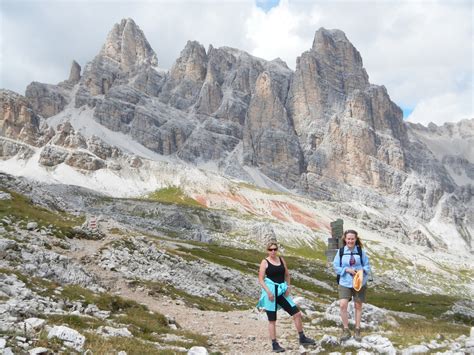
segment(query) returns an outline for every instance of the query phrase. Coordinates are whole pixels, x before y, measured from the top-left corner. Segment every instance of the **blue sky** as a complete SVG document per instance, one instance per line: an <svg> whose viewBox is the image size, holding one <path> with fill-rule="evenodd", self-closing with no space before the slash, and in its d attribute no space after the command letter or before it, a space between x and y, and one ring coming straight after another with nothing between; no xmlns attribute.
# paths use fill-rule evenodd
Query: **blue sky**
<svg viewBox="0 0 474 355"><path fill-rule="evenodd" d="M170 69L188 40L196 40L207 48L211 43L214 47L227 46L238 48L256 56L269 60L279 57L295 70L297 57L311 48L315 31L321 27L342 30L360 53L371 83L385 86L392 100L401 107L409 121L427 124L432 121L437 124L474 117L473 108L473 2L469 0L399 0L315 0L309 1L277 0L101 0L0 0L0 88L7 88L23 94L27 85L33 81L56 83L67 79L73 58L83 67L99 52L111 28L123 18L132 17L143 31L157 55L160 67Z"/></svg>
<svg viewBox="0 0 474 355"><path fill-rule="evenodd" d="M260 8L266 12L267 12L272 8L278 6L278 5L280 1L278 0L256 0L256 6Z"/></svg>

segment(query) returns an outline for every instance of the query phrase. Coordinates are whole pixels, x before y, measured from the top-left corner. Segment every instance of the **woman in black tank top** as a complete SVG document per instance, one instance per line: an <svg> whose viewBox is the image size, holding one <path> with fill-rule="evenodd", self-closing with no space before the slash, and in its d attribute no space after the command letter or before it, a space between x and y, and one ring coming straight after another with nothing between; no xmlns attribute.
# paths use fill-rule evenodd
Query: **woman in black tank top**
<svg viewBox="0 0 474 355"><path fill-rule="evenodd" d="M270 242L267 246L268 257L261 261L259 272L259 282L263 289L260 301L264 304L269 322L269 331L272 344L272 348L273 352L283 352L286 350L280 346L276 339L276 328L277 310L278 306L282 308L293 317L294 323L299 335L299 344L304 345L315 344L315 341L305 336L303 331L302 316L300 311L293 301L290 296L291 288L291 280L285 260L281 257L277 256L278 246L276 242ZM283 293L285 286L287 290Z"/></svg>
<svg viewBox="0 0 474 355"><path fill-rule="evenodd" d="M274 282L277 283L281 283L285 282L285 272L286 270L281 257L279 257L280 265L275 265L271 263L268 259L269 258L265 259L267 261L266 276Z"/></svg>

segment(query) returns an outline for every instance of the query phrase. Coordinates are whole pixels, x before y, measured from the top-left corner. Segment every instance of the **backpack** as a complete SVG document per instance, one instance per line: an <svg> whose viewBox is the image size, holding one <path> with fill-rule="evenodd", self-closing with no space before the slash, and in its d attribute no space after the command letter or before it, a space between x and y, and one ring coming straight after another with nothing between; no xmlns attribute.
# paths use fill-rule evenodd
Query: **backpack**
<svg viewBox="0 0 474 355"><path fill-rule="evenodd" d="M361 265L364 266L363 262L362 253L362 247L359 245L357 245L357 255L359 255L360 259ZM342 267L342 258L344 254L344 247L346 246L344 246L339 249L340 267ZM340 276L338 273L336 279L337 280L337 284L339 284Z"/></svg>

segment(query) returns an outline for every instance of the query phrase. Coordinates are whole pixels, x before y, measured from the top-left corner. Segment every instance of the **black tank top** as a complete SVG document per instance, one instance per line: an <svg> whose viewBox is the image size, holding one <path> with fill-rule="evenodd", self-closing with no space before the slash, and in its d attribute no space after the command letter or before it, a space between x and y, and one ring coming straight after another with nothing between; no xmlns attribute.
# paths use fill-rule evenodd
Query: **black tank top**
<svg viewBox="0 0 474 355"><path fill-rule="evenodd" d="M266 270L266 276L271 280L276 283L283 283L285 280L285 267L282 261L281 257L279 257L280 263L278 266L273 264L266 259L268 266Z"/></svg>

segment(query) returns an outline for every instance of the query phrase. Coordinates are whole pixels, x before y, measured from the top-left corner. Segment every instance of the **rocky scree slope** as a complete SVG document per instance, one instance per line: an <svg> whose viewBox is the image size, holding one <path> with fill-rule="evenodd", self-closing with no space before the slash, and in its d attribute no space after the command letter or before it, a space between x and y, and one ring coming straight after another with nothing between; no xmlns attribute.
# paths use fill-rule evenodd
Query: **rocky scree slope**
<svg viewBox="0 0 474 355"><path fill-rule="evenodd" d="M199 344L211 351L250 353L266 353L269 349L266 333L266 321L253 308L259 293L256 274L262 252L249 245L244 248L233 245L231 237L212 244L192 240L193 236L185 227L179 229L168 217L169 210L186 217L193 215L189 206L177 204L149 203L164 211L162 216L148 216L148 220L157 219L163 223L161 229L153 227L143 234L143 227L134 228L131 220L124 224L119 221L127 214L133 215L133 211L121 207L96 219L99 228L90 230L90 216L85 220L71 214L86 214L89 206L126 205L133 201L125 199L112 202L111 198L92 191L65 185L46 185L2 174L1 179L0 282L0 345L16 352L45 349L80 353L88 349L98 353L110 351L157 353L164 351L184 353ZM315 252L310 259L301 257L297 250L283 244L283 251L291 267L297 303L304 310L307 333L318 340L315 347L305 350L298 347L291 320L284 316L280 323L281 342L291 353L337 351L355 349L377 352L416 351L434 351L469 352L473 346L467 325L472 321L472 301L436 294L414 294L410 287L401 292L401 283L394 288L393 278L378 276L379 281L371 285L371 301L366 307L363 318L364 337L362 342L351 341L341 344L337 339L340 329L337 304L333 287L334 277L316 256L323 251L316 246L301 248ZM203 211L201 215L214 214L214 224L200 223L206 234L213 237L224 231L232 233L232 225L219 225L219 211ZM275 223L267 229L281 233ZM423 331L413 333L413 325ZM198 329L200 334L189 333Z"/></svg>

